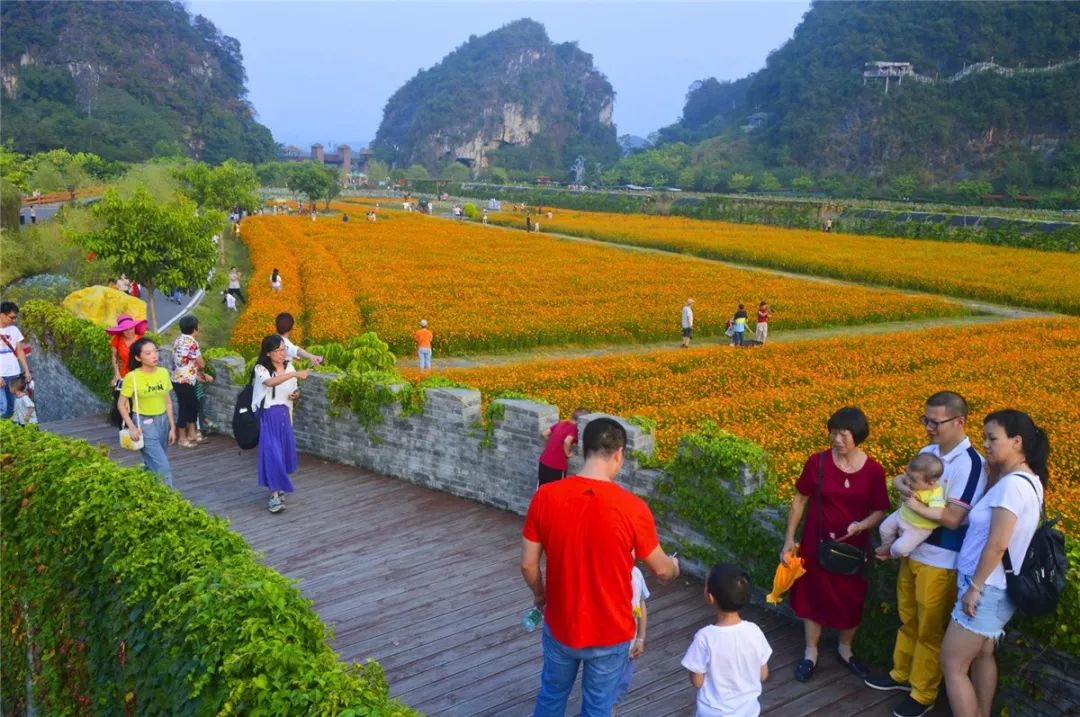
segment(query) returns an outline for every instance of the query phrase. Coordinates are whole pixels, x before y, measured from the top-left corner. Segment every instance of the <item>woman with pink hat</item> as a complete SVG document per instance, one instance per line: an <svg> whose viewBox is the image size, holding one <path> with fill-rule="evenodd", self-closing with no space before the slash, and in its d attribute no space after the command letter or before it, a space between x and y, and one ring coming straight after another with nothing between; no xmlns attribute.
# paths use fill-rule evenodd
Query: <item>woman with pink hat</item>
<svg viewBox="0 0 1080 717"><path fill-rule="evenodd" d="M137 321L127 314L120 314L117 318L117 325L106 329L106 333L110 334L111 360L114 373L112 381L113 389L113 401L111 413L111 419L114 424L122 428L121 419L117 406L121 384L128 371L130 352L130 347L141 337L145 334L147 327L146 319Z"/></svg>

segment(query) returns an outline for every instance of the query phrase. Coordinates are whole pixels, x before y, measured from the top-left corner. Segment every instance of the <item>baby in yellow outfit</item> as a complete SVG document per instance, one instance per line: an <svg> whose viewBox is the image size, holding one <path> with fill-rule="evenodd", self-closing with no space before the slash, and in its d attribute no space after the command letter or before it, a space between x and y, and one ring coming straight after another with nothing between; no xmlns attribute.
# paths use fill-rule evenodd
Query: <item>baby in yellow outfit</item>
<svg viewBox="0 0 1080 717"><path fill-rule="evenodd" d="M940 481L944 468L940 458L928 453L920 453L907 465L906 474L915 499L922 504L918 513L905 503L886 518L879 528L883 544L876 550L876 557L883 560L908 556L916 547L926 540L938 524L934 519L939 519L946 505L944 489Z"/></svg>

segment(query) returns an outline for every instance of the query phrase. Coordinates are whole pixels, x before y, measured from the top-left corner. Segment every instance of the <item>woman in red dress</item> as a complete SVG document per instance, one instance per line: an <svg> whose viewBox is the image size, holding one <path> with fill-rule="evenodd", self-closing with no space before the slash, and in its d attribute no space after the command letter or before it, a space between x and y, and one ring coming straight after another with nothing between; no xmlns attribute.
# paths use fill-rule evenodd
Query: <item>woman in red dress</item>
<svg viewBox="0 0 1080 717"><path fill-rule="evenodd" d="M859 408L847 407L835 412L827 422L832 450L813 455L806 461L791 504L781 559L796 546L795 532L805 513L806 518L798 554L804 560L806 574L796 581L791 592L791 604L795 614L804 621L806 647L804 658L795 668L796 679L805 682L812 676L818 659L818 644L823 626L839 631L838 658L857 676L865 679L868 669L852 655L852 642L862 614L868 586L863 574L849 576L826 571L818 563L819 537L842 541L869 551L869 532L881 522L890 507L883 467L858 447L870 433L867 418ZM822 471L820 501L818 497L819 465Z"/></svg>

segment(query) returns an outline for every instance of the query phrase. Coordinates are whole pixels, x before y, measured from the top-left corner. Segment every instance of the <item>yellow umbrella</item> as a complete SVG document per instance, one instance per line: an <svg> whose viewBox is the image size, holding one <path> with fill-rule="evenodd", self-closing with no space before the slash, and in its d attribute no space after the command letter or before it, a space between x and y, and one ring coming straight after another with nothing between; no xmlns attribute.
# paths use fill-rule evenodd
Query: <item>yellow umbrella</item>
<svg viewBox="0 0 1080 717"><path fill-rule="evenodd" d="M104 327L114 326L118 315L126 314L137 320L146 319L147 307L145 302L115 289L102 286L91 286L71 293L62 302L63 306L80 318L84 318Z"/></svg>
<svg viewBox="0 0 1080 717"><path fill-rule="evenodd" d="M803 558L797 556L795 551L789 551L785 556L787 563L781 562L775 571L772 592L766 597L767 603L778 603L782 601L782 595L789 590L796 580L806 572Z"/></svg>

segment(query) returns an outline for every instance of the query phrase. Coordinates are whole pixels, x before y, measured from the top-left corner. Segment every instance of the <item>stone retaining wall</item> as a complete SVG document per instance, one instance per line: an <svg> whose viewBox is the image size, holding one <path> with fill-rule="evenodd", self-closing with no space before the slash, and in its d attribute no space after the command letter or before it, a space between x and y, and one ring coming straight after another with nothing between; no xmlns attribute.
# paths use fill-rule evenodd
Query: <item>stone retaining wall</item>
<svg viewBox="0 0 1080 717"><path fill-rule="evenodd" d="M93 414L101 414L109 411L109 406L88 389L81 381L71 374L64 363L55 355L46 351L34 340L28 338L33 350L27 360L34 377L34 400L39 423L75 418Z"/></svg>

